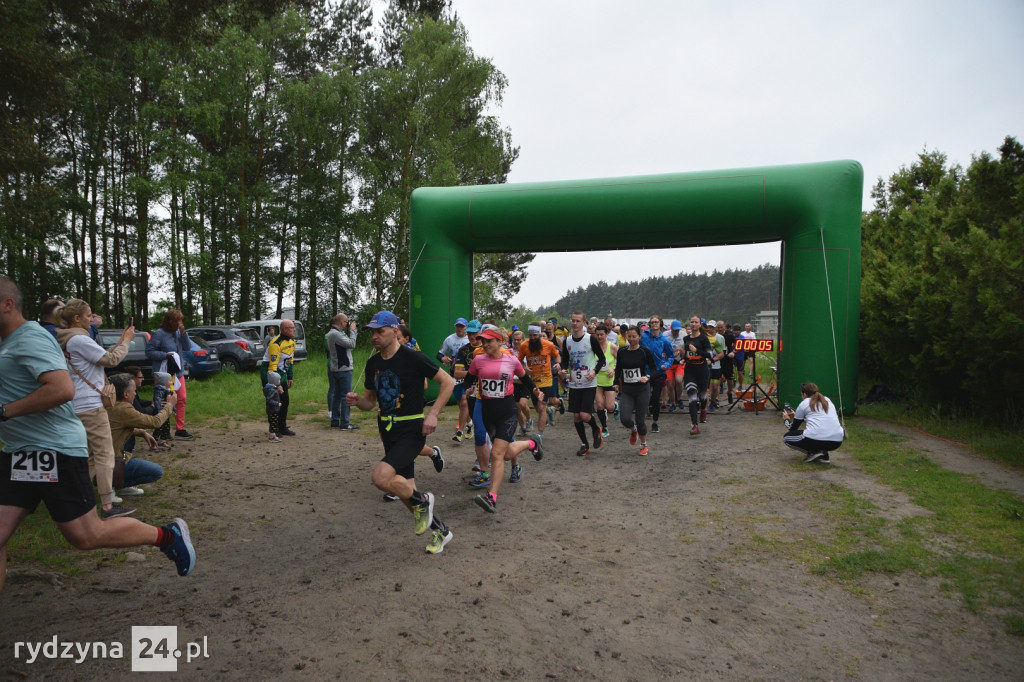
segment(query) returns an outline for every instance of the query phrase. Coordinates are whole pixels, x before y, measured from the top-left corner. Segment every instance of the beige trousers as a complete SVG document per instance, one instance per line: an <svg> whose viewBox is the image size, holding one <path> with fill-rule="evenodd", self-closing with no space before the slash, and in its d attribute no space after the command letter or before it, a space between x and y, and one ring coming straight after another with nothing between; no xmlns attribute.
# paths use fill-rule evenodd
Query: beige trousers
<svg viewBox="0 0 1024 682"><path fill-rule="evenodd" d="M115 459L112 437L106 408L101 407L92 410L76 414L86 429L88 448L88 464L90 480L95 478L102 508L113 503L113 474Z"/></svg>

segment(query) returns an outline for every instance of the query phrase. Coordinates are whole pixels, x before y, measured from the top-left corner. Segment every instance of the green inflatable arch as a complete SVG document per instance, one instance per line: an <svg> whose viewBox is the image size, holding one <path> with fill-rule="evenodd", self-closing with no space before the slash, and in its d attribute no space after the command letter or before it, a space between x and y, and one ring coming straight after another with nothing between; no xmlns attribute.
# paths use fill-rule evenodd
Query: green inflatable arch
<svg viewBox="0 0 1024 682"><path fill-rule="evenodd" d="M411 198L411 254L415 261L410 281L410 322L425 352L431 357L451 330L455 317L472 317L473 252L574 251L726 245L782 240L782 276L778 367L780 400L797 405L802 381L815 381L826 395L841 398L846 414L855 410L857 368L860 273L860 227L864 170L858 162L848 160L810 164L576 181L416 189ZM710 316L716 311L687 311ZM637 278L646 275L639 267L634 271Z"/></svg>

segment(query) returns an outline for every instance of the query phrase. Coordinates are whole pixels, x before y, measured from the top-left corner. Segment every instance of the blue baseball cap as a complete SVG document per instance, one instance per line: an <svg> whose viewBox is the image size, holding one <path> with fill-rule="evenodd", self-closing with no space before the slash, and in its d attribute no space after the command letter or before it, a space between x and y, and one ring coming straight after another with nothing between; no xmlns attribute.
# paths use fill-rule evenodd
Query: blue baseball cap
<svg viewBox="0 0 1024 682"><path fill-rule="evenodd" d="M392 327L397 328L400 323L398 317L389 311L379 311L374 315L369 323L364 325L363 329L376 329L386 327Z"/></svg>
<svg viewBox="0 0 1024 682"><path fill-rule="evenodd" d="M514 324L513 324L511 328L512 331L516 331L520 329L519 328L518 325Z"/></svg>
<svg viewBox="0 0 1024 682"><path fill-rule="evenodd" d="M462 317L458 317L454 323L455 326L461 325L463 326L467 326L467 320Z"/></svg>
<svg viewBox="0 0 1024 682"><path fill-rule="evenodd" d="M682 328L682 324L680 320L673 320L671 324L671 329L674 330L681 330Z"/></svg>
<svg viewBox="0 0 1024 682"><path fill-rule="evenodd" d="M481 331L482 326L479 320L474 319L470 320L466 326L466 331L469 333L476 333Z"/></svg>

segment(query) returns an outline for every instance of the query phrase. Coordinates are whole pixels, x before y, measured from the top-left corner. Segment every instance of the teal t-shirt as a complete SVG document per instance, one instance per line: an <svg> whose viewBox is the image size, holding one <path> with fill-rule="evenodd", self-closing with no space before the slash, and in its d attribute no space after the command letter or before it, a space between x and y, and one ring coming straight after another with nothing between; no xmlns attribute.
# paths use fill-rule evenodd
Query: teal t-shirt
<svg viewBox="0 0 1024 682"><path fill-rule="evenodd" d="M9 336L0 342L0 404L6 404L27 396L41 386L38 376L50 371L68 371L64 355L54 337L35 321L26 321ZM26 450L55 450L74 457L89 457L85 428L74 413L73 402L69 401L52 409L14 418L0 422L0 437L5 453Z"/></svg>

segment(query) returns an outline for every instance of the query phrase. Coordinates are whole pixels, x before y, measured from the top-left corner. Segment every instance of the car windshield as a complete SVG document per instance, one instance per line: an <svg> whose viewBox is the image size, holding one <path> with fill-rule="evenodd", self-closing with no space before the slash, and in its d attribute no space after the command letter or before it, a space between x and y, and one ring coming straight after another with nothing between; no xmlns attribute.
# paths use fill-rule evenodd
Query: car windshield
<svg viewBox="0 0 1024 682"><path fill-rule="evenodd" d="M104 349L109 349L116 345L120 338L122 332L101 332L99 336L99 340ZM145 333L137 332L135 336L132 340L129 346L129 351L145 351L147 343L147 339Z"/></svg>

